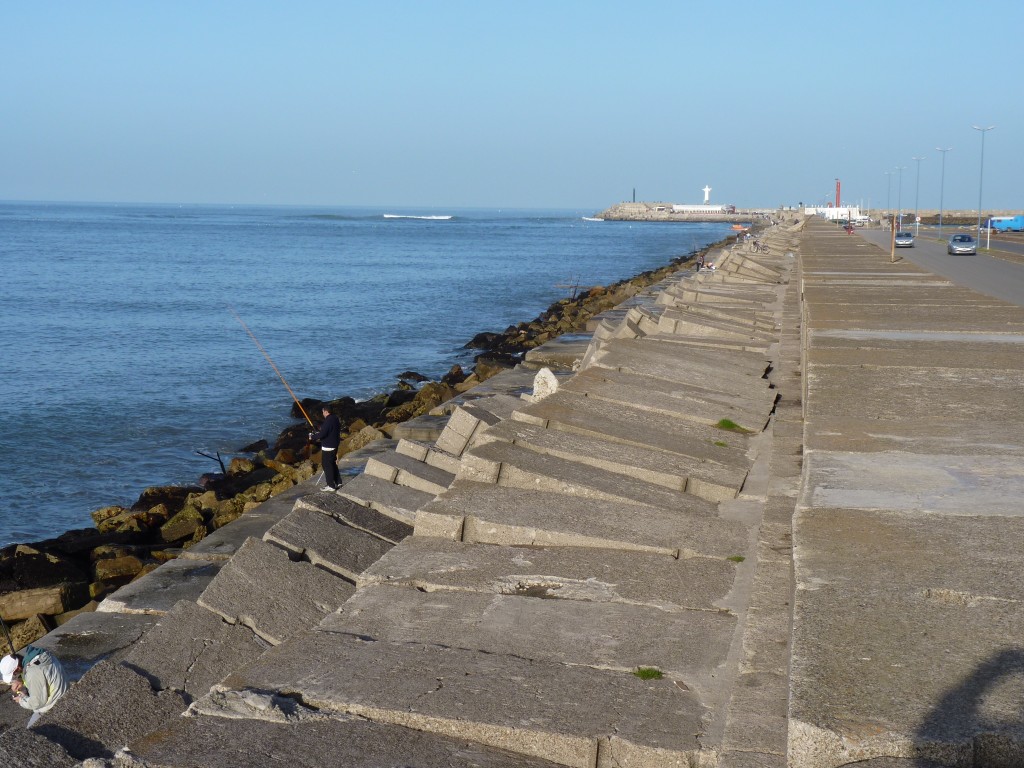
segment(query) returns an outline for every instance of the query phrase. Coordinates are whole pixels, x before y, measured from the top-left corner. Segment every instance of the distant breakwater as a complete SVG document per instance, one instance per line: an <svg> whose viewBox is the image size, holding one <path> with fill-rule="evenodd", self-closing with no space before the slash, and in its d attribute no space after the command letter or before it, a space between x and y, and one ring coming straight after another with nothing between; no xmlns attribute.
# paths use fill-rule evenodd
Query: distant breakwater
<svg viewBox="0 0 1024 768"><path fill-rule="evenodd" d="M710 213L674 212L671 203L651 202L627 202L614 204L595 216L606 221L640 221L663 222L712 223L750 223L757 222L767 224L773 220L777 221L787 219L785 214L765 209L737 210L733 213ZM795 211L788 214L795 219Z"/></svg>
<svg viewBox="0 0 1024 768"><path fill-rule="evenodd" d="M31 643L82 611L94 610L106 595L151 571L270 498L317 474L320 464L319 450L308 442L309 425L303 421L283 429L272 444L263 439L244 448L217 473L203 475L195 485L147 487L130 508L112 504L91 513L96 527L71 530L58 537L28 544L12 544L0 550L0 614L10 626L15 649ZM607 286L580 287L533 319L496 332L479 332L465 347L480 350L469 373L457 365L435 382L413 371L400 373L396 389L361 402L347 396L328 401L302 400L305 413L319 417L324 404L342 420L343 432L339 458L377 440L390 437L398 425L424 414L500 372L521 362L527 351L561 335L584 330L592 317L625 301L648 286L685 267L698 256L727 242L721 241L674 259L670 263ZM299 408L293 405L292 417L303 419Z"/></svg>

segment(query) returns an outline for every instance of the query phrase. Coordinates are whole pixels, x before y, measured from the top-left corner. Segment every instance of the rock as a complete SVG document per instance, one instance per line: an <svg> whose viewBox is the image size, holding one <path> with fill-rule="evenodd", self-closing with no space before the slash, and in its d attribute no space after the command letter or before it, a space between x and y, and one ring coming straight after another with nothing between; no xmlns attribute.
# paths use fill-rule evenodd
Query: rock
<svg viewBox="0 0 1024 768"><path fill-rule="evenodd" d="M71 582L85 582L86 572L70 558L64 555L41 551L34 547L21 549L21 554L18 554L18 547L9 547L0 552L0 593L13 592L56 585Z"/></svg>
<svg viewBox="0 0 1024 768"><path fill-rule="evenodd" d="M361 449L370 443L376 440L384 439L383 433L375 428L367 426L343 441L339 450L339 455Z"/></svg>
<svg viewBox="0 0 1024 768"><path fill-rule="evenodd" d="M424 382L429 380L429 377L423 375L413 371L406 371L398 375L398 379L401 381L411 381L419 383Z"/></svg>
<svg viewBox="0 0 1024 768"><path fill-rule="evenodd" d="M278 451L274 458L275 462L292 465L298 461L295 450L289 448L285 448L279 451Z"/></svg>
<svg viewBox="0 0 1024 768"><path fill-rule="evenodd" d="M266 439L261 439L240 449L240 452L245 453L257 453L265 450L270 446Z"/></svg>
<svg viewBox="0 0 1024 768"><path fill-rule="evenodd" d="M193 535L198 527L202 526L204 522L203 515L196 509L192 507L186 507L161 527L160 532L161 538L166 542L176 542L187 538Z"/></svg>
<svg viewBox="0 0 1024 768"><path fill-rule="evenodd" d="M442 377L441 382L453 387L465 381L467 377L467 375L460 365L456 364Z"/></svg>
<svg viewBox="0 0 1024 768"><path fill-rule="evenodd" d="M45 636L54 626L53 620L46 616L37 614L9 627L11 639L14 644L13 650L8 645L5 637L0 637L0 649L5 654L17 651Z"/></svg>
<svg viewBox="0 0 1024 768"><path fill-rule="evenodd" d="M103 582L116 582L130 579L139 573L144 568L140 559L132 555L126 555L121 557L107 558L98 560L94 563L93 570L95 580Z"/></svg>
<svg viewBox="0 0 1024 768"><path fill-rule="evenodd" d="M83 613L94 612L98 606L98 601L91 600L80 608L72 610L66 612L52 617L54 625L58 627L66 623L78 615Z"/></svg>
<svg viewBox="0 0 1024 768"><path fill-rule="evenodd" d="M124 513L128 511L126 508L115 505L113 506L106 506L92 512L91 516L94 522L99 526L108 519Z"/></svg>
<svg viewBox="0 0 1024 768"><path fill-rule="evenodd" d="M296 482L297 474L296 469L288 464L274 460L268 459L264 461L264 465L277 472L279 476L283 476L289 479L292 483ZM276 482L276 478L275 480L271 482Z"/></svg>
<svg viewBox="0 0 1024 768"><path fill-rule="evenodd" d="M51 586L11 592L0 595L0 614L7 620L23 620L39 614L54 615L66 612L77 602L74 598L84 592L84 581L74 584L64 583Z"/></svg>
<svg viewBox="0 0 1024 768"><path fill-rule="evenodd" d="M545 367L540 370L534 378L533 392L531 396L531 402L537 402L558 391L558 380L550 369Z"/></svg>
<svg viewBox="0 0 1024 768"><path fill-rule="evenodd" d="M161 503L165 504L169 510L176 511L181 509L189 494L201 491L203 489L193 486L165 486L161 487L151 487L144 490L136 503L132 506L132 510L148 510Z"/></svg>

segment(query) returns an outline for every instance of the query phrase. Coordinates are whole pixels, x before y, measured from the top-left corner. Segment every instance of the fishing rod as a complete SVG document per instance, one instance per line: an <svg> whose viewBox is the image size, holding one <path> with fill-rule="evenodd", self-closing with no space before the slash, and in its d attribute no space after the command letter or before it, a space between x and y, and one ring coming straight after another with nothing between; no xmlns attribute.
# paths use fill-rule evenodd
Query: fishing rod
<svg viewBox="0 0 1024 768"><path fill-rule="evenodd" d="M2 627L4 635L6 639L10 654L13 655L16 650L12 639L7 626L6 622L0 616L0 627Z"/></svg>
<svg viewBox="0 0 1024 768"><path fill-rule="evenodd" d="M242 326L275 371L308 423L312 429L315 429L313 422L272 359L259 341L234 309L235 308L228 306L229 310L235 318Z"/></svg>

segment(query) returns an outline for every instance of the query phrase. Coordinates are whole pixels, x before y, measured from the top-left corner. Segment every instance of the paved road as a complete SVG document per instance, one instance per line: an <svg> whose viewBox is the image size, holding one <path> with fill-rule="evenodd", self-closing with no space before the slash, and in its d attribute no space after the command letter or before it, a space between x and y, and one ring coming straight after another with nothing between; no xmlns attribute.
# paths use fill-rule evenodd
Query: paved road
<svg viewBox="0 0 1024 768"><path fill-rule="evenodd" d="M958 284L996 298L1024 306L1024 265L982 253L975 256L952 256L947 254L945 242L935 239L938 233L930 234L922 230L914 248L896 249L896 256L904 258L927 270L943 276ZM857 234L880 247L885 251L889 251L890 235L888 230L857 230ZM992 246L1013 253L1024 253L1024 243L1016 241L1000 242L993 241Z"/></svg>

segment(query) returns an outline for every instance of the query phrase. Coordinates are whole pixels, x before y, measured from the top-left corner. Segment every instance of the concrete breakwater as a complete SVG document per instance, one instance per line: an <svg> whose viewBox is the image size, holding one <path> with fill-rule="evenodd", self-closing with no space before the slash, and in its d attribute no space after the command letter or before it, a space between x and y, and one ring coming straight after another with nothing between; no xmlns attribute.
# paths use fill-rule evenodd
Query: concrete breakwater
<svg viewBox="0 0 1024 768"><path fill-rule="evenodd" d="M250 455L232 458L223 474L206 476L193 485L146 488L131 507L106 506L91 513L96 528L71 531L49 540L9 546L0 551L0 615L8 622L16 648L32 643L82 611L94 610L108 594L177 557L208 536L273 497L314 476L319 470L319 450L307 441L308 425L303 421L284 430L271 445L264 440L240 451ZM344 431L339 456L355 453L371 442L393 438L404 424L520 362L525 352L561 335L583 330L591 317L618 304L679 268L691 253L667 265L606 286L585 287L556 302L536 318L499 331L479 334L466 345L478 351L472 371L464 372L458 365L437 381L429 381L415 372L400 373L398 388L361 403L345 396L328 402L303 400L303 408L319 422L322 405L340 417ZM294 405L292 415L300 421L304 414ZM350 462L352 472L362 467L358 460ZM7 652L7 643L0 637L0 650Z"/></svg>
<svg viewBox="0 0 1024 768"><path fill-rule="evenodd" d="M335 496L302 484L268 501L40 641L85 674L33 731L14 727L0 734L0 753L12 763L125 768L261 765L283 757L298 765L610 766L881 767L1024 765L1024 732L1019 715L1021 682L1019 553L1024 310L951 285L819 219L762 232L768 254L733 245L709 255L717 270L677 273L591 320L585 333L566 335L532 349L523 362L406 425L407 433L361 451L362 470Z"/></svg>
<svg viewBox="0 0 1024 768"><path fill-rule="evenodd" d="M587 333L561 336L526 353L526 361L408 424L403 434L364 450L362 470L336 495L316 491L308 481L263 503L166 564L39 641L85 675L39 728L0 733L0 748L9 759L46 752L57 766L92 758L111 760L119 748L130 745L136 765L259 764L259 752L302 753L306 765L369 764L384 758L428 765L592 765L599 754L635 765L668 764L713 753L725 730L727 703L758 554L757 537L767 458L764 430L778 398L768 375L791 258L781 235L771 264L720 251L710 257L718 271L678 272L591 320Z"/></svg>

